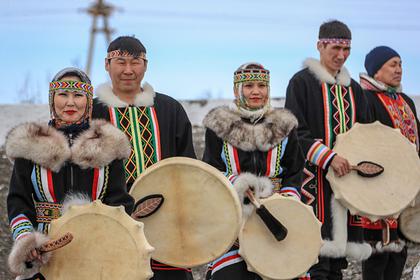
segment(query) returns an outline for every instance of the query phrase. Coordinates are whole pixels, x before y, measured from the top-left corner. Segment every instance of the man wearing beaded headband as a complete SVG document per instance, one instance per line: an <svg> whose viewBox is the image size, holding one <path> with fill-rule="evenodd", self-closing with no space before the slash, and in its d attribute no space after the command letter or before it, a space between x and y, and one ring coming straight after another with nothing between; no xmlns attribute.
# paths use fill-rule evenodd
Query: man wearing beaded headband
<svg viewBox="0 0 420 280"><path fill-rule="evenodd" d="M132 149L129 159L125 161L126 181L129 189L135 180L144 170L160 160L171 157L180 156L195 158L192 139L192 128L189 120L181 104L169 96L155 92L151 85L147 83L141 84L147 69L146 49L138 39L128 36L121 36L110 43L105 61L105 68L111 79L111 83L99 85L95 93L98 97L94 99L93 118L102 118L108 120L125 133L130 140ZM192 279L191 269L187 269L171 267L152 260L153 279L161 280L168 279Z"/></svg>
<svg viewBox="0 0 420 280"><path fill-rule="evenodd" d="M344 64L350 54L351 32L345 24L336 20L323 23L320 27L317 48L320 54L320 60L308 58L304 63L304 69L295 74L289 82L287 90L285 107L291 110L296 116L299 122L298 133L300 143L307 160L305 168L305 177L302 189L302 201L313 206L316 215L322 223L322 235L324 242L320 254L319 263L311 268L309 272L312 279L342 279L341 269L346 268L347 264L346 258L362 260L367 258L371 253L370 246L362 241L363 235L362 223L360 217L350 215L349 211L336 200L326 177L329 166L338 176L342 176L350 172L350 164L346 159L333 152L336 136L347 131L357 122L371 122L367 107L367 103L361 88L351 77Z"/></svg>
<svg viewBox="0 0 420 280"><path fill-rule="evenodd" d="M215 108L208 113L202 122L206 128L205 141L204 161L222 171L229 179L240 198L243 211L243 217L248 217L254 208L244 200L246 191L251 187L254 191L257 198L270 196L274 192L300 200L300 187L302 180L302 171L304 160L301 149L299 146L296 132L297 120L289 110L270 107L269 84L269 71L260 64L252 62L241 65L234 73L234 90L235 100L230 107L224 106ZM235 243L229 251L211 264L206 278L213 280L229 279L234 280L252 280L261 279L257 274L248 271L244 260L239 254L239 244Z"/></svg>

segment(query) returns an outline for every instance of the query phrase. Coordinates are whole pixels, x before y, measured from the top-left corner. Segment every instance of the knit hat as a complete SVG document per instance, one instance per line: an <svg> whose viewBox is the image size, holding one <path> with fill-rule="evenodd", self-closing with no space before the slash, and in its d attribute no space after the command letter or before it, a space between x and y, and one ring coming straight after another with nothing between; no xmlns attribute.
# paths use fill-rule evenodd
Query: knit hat
<svg viewBox="0 0 420 280"><path fill-rule="evenodd" d="M59 127L64 125L68 125L67 123L60 119L55 111L54 101L54 97L57 91L76 91L85 94L87 98L87 103L85 112L81 119L77 122L80 123L91 120L91 118L93 103L93 88L90 80L86 73L79 69L74 67L69 67L63 69L56 74L53 78L50 84L49 89L49 102L51 119L55 126ZM82 81L62 81L63 77L74 76L78 77Z"/></svg>
<svg viewBox="0 0 420 280"><path fill-rule="evenodd" d="M385 46L378 46L371 50L366 56L364 65L367 72L370 77L374 77L374 76L381 68L387 61L394 57L400 57L400 56L396 51L389 47Z"/></svg>

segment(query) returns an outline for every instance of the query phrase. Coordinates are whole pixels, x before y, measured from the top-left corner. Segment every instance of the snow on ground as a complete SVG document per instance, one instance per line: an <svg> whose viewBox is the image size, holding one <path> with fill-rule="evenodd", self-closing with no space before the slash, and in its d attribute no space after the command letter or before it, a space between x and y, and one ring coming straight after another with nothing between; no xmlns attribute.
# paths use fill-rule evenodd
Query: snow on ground
<svg viewBox="0 0 420 280"><path fill-rule="evenodd" d="M47 122L49 119L49 111L48 106L44 104L41 105L21 104L15 105L0 105L0 120L2 120L0 127L0 147L4 144L5 138L8 131L15 126L24 122L33 121ZM232 101L227 99L221 99L217 100L205 100L181 101L189 117L192 124L195 125L201 126L203 118L208 111L215 107L222 105L227 105ZM277 107L284 107L284 98L276 98L272 100L272 106ZM416 104L416 108L420 108L420 96L414 96L412 97Z"/></svg>

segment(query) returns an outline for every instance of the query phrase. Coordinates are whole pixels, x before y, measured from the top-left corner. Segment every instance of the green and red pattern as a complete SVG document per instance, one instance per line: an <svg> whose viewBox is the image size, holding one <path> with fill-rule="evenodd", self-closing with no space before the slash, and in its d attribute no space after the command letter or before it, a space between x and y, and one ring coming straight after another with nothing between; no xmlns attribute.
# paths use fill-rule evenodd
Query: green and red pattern
<svg viewBox="0 0 420 280"><path fill-rule="evenodd" d="M126 183L132 184L139 175L147 168L157 162L161 159L161 153L159 129L158 121L156 115L155 109L152 107L125 107L121 108L109 108L111 122L126 134L131 144L131 153L129 157L125 162Z"/></svg>

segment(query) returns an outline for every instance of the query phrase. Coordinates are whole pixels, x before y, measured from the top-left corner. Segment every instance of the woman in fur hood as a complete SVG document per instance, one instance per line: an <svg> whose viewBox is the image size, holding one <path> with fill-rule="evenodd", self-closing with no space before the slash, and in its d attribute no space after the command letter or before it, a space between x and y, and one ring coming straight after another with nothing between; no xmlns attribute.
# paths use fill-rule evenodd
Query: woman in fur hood
<svg viewBox="0 0 420 280"><path fill-rule="evenodd" d="M234 74L234 90L235 100L233 104L216 108L210 111L203 120L206 130L203 160L223 172L229 179L238 193L241 201L245 218L252 212L252 205L244 203L245 191L252 185L256 197L268 197L274 192L300 199L300 190L304 160L302 152L298 144L296 132L297 121L293 114L285 109L274 109L270 107L269 84L269 71L260 64L256 63L247 63L240 66ZM239 245L235 244L227 253L212 263L207 274L207 279L217 280L222 279L261 279L256 274L248 271L245 262L239 254Z"/></svg>
<svg viewBox="0 0 420 280"><path fill-rule="evenodd" d="M42 254L36 249L49 240L47 234L50 221L61 216L64 202L83 203L98 199L109 205L123 205L128 213L132 212L133 202L126 189L122 159L127 158L130 152L130 146L125 135L116 128L104 121L90 121L92 106L92 87L86 74L77 68L66 68L56 74L50 85L49 99L51 119L48 125L36 123L26 123L16 127L10 131L6 139L6 155L15 162L7 199L8 215L14 243L9 259L9 269L20 279L45 279L39 273L39 267L48 261L50 253Z"/></svg>

